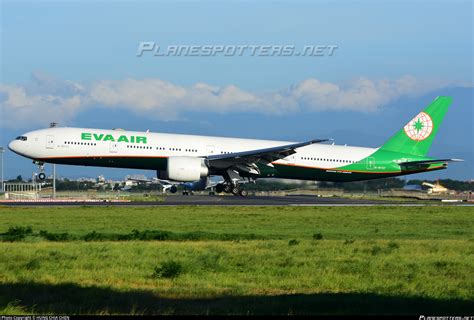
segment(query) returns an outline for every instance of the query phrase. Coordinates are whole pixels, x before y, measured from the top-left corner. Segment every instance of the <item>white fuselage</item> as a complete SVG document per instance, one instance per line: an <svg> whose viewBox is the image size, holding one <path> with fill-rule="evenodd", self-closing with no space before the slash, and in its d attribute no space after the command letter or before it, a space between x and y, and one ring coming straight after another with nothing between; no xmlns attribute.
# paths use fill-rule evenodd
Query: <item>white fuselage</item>
<svg viewBox="0 0 474 320"><path fill-rule="evenodd" d="M161 157L166 158L176 156L202 157L227 153L232 153L267 148L290 144L295 142L285 141L261 140L206 136L159 133L116 130L107 130L83 128L68 128L58 127L32 131L25 134L26 140L14 140L9 144L9 148L20 155L36 160L48 162L48 159L66 158L127 157L134 158ZM297 149L297 153L275 162L303 166L323 168L333 168L346 165L360 160L375 152L374 148L355 147L323 144L314 144Z"/></svg>

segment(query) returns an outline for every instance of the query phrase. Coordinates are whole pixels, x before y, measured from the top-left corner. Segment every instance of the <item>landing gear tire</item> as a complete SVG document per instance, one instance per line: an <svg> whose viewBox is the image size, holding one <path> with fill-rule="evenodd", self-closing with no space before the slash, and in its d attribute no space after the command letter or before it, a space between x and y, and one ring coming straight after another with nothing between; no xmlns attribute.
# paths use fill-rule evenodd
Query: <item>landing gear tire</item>
<svg viewBox="0 0 474 320"><path fill-rule="evenodd" d="M226 184L225 186L224 184L224 190L222 190L226 193L231 193L233 188L232 187L230 184Z"/></svg>
<svg viewBox="0 0 474 320"><path fill-rule="evenodd" d="M186 191L183 191L182 194L184 195L188 195L190 194Z"/></svg>
<svg viewBox="0 0 474 320"><path fill-rule="evenodd" d="M42 162L37 161L33 161L33 165L34 163L38 168L40 172L37 176L38 181L44 181L46 178L46 176L44 172L44 163Z"/></svg>
<svg viewBox="0 0 474 320"><path fill-rule="evenodd" d="M248 193L247 191L242 189L242 190L239 191L239 195L243 197L245 197L249 194Z"/></svg>
<svg viewBox="0 0 474 320"><path fill-rule="evenodd" d="M216 191L216 193L220 193L224 192L225 186L222 184L217 184L215 189Z"/></svg>
<svg viewBox="0 0 474 320"><path fill-rule="evenodd" d="M170 191L170 192L174 194L175 193L177 192L177 187L175 186L171 186Z"/></svg>
<svg viewBox="0 0 474 320"><path fill-rule="evenodd" d="M233 193L231 194L238 195L240 190L239 189L236 185L234 188L233 186L231 191Z"/></svg>

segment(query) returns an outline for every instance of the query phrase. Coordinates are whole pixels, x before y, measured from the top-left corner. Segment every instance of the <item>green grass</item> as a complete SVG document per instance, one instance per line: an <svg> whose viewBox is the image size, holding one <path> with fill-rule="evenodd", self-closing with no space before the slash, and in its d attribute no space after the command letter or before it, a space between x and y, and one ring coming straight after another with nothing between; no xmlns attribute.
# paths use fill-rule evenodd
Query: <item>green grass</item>
<svg viewBox="0 0 474 320"><path fill-rule="evenodd" d="M321 233L325 239L331 240L352 238L365 239L457 239L474 238L473 223L473 209L469 207L456 207L450 206L434 207L205 207L193 206L159 207L85 207L21 208L0 207L0 233L5 232L11 227L31 227L36 231L43 230L56 233L68 233L74 235L82 235L92 232L126 234L134 230L159 230L180 233L198 232L236 234L253 234L272 239L312 239L314 233Z"/></svg>
<svg viewBox="0 0 474 320"><path fill-rule="evenodd" d="M0 211L0 271L0 313L19 314L29 313L174 314L291 314L363 313L470 314L474 309L474 250L473 211L467 207L171 207L124 208L120 207L16 208L2 207ZM153 241L146 237L124 239L119 237L132 234L132 230L167 233L172 236ZM71 238L49 239L40 231L58 235L66 233ZM24 238L7 237L23 233ZM97 235L86 240L93 231Z"/></svg>

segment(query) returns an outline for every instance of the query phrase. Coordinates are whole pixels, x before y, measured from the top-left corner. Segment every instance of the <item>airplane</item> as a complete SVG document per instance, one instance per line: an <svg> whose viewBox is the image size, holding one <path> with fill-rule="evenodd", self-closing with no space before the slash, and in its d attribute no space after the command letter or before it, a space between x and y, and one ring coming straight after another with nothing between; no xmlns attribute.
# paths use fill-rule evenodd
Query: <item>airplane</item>
<svg viewBox="0 0 474 320"><path fill-rule="evenodd" d="M202 191L207 189L211 189L221 182L211 182L207 176L196 181L194 182L179 182L161 179L155 178L149 179L145 179L129 178L126 180L147 184L159 184L163 189L163 193L168 191L172 193L176 193L180 185L183 189L183 195L188 195L193 193L193 191Z"/></svg>
<svg viewBox="0 0 474 320"><path fill-rule="evenodd" d="M459 159L437 159L426 156L452 100L449 96L440 96L378 148L357 147L344 145L324 144L331 139L317 139L301 142L261 140L206 136L131 131L59 127L37 130L25 133L9 143L9 149L22 156L32 159L41 172L39 178L44 178L44 163L156 170L158 179L167 180L181 183L194 182L213 176L221 176L224 180L215 187L217 193L230 193L243 196L248 195L243 187L242 180L246 179L254 181L259 178L280 178L304 180L344 182L365 180L398 176L446 169L449 162L463 161Z"/></svg>
<svg viewBox="0 0 474 320"><path fill-rule="evenodd" d="M426 182L424 182L423 181L422 186L426 186L428 187L427 192L429 194L441 194L454 193L454 191L447 188L443 186L438 181L434 184L433 184Z"/></svg>

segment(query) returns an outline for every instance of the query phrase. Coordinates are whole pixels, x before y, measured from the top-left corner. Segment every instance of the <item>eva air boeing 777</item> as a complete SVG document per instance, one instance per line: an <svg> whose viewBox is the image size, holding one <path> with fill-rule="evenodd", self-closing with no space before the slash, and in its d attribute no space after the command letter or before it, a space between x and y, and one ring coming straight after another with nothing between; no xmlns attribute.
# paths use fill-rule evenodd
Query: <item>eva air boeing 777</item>
<svg viewBox="0 0 474 320"><path fill-rule="evenodd" d="M224 180L216 186L216 191L247 195L240 182L245 178L252 180L265 177L326 181L357 181L397 176L444 169L449 161L459 161L455 159L434 159L426 156L451 102L451 97L438 97L423 111L418 114L379 148L369 148L324 144L328 139L319 139L303 142L275 141L189 135L80 128L68 128L58 127L33 131L18 137L8 145L10 149L20 155L32 159L43 170L44 163L156 170L158 178L178 182L195 182L199 186L206 187L209 176L222 176ZM45 174L41 172L39 177L44 180Z"/></svg>

